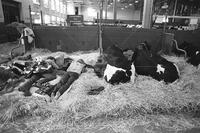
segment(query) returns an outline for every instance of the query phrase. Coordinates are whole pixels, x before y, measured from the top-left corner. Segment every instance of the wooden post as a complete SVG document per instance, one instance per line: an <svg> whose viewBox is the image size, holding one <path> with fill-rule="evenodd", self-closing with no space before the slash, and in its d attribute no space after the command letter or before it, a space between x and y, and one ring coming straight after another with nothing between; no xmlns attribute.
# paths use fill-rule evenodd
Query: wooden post
<svg viewBox="0 0 200 133"><path fill-rule="evenodd" d="M175 19L174 18L175 14L176 16L176 12L177 4L178 0L175 0L174 12L173 13L173 18L172 22L174 22Z"/></svg>
<svg viewBox="0 0 200 133"><path fill-rule="evenodd" d="M105 19L107 19L108 6L108 0L105 0Z"/></svg>
<svg viewBox="0 0 200 133"><path fill-rule="evenodd" d="M152 15L153 1L154 0L144 0L143 13L143 17L142 24L143 28L147 28L150 29L151 27Z"/></svg>
<svg viewBox="0 0 200 133"><path fill-rule="evenodd" d="M100 6L100 10L99 21L99 45L100 55L104 54L103 53L102 39L102 23L103 9L103 0L101 0Z"/></svg>
<svg viewBox="0 0 200 133"><path fill-rule="evenodd" d="M31 13L32 9L31 11L31 6L29 4L29 11L30 23L30 27L33 31L32 17ZM35 40L34 38L33 45L34 50L36 46L35 45ZM25 50L25 52L26 52L26 51Z"/></svg>
<svg viewBox="0 0 200 133"><path fill-rule="evenodd" d="M100 5L100 21L102 21L103 17L103 0L101 0Z"/></svg>
<svg viewBox="0 0 200 133"><path fill-rule="evenodd" d="M141 1L140 4L141 9L140 10L140 22L142 22L143 16L143 8L142 8L144 5L144 1Z"/></svg>
<svg viewBox="0 0 200 133"><path fill-rule="evenodd" d="M33 29L32 20L31 10L31 6L29 4L29 11L30 23L30 28Z"/></svg>

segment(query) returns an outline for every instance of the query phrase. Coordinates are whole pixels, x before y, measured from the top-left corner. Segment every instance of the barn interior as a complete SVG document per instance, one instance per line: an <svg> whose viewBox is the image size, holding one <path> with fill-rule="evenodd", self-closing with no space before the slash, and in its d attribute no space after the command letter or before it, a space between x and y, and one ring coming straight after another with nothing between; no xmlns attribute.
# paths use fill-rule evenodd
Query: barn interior
<svg viewBox="0 0 200 133"><path fill-rule="evenodd" d="M180 47L185 42L197 48L195 59L200 60L198 50L200 50L200 32L199 28L200 18L200 0L29 0L0 0L0 111L0 132L5 133L13 133L30 132L41 133L45 132L50 133L73 133L77 132L84 133L166 133L170 132L175 133L196 133L200 132L200 73L199 65L195 66L188 62L188 53L181 55L176 55L173 50L176 47ZM150 52L169 61L176 65L181 76L174 83L165 83L163 80L159 81L147 75L139 75L135 73L135 79L125 83L113 84L109 83L105 78L99 78L96 74L93 68L87 68L63 95L57 100L50 95L46 94L38 94L37 91L58 84L67 70L61 73L57 73L55 79L43 84L42 87L35 85L36 81L25 86L25 90L29 90L30 94L26 95L24 91L20 91L20 88L30 81L31 77L27 78L25 74L17 78L10 78L8 74L2 75L11 68L14 62L32 62L47 61L49 56L55 58L55 63L64 66L64 60L70 58L73 60L83 59L85 63L94 66L98 63L100 57L104 56L106 51L109 47L114 45L123 50L129 49L135 51L138 45L147 41L151 48ZM34 34L26 36L33 37L33 43L30 43L31 50L27 50L28 38L24 38L24 27L30 28ZM103 89L98 92L99 88Z"/></svg>

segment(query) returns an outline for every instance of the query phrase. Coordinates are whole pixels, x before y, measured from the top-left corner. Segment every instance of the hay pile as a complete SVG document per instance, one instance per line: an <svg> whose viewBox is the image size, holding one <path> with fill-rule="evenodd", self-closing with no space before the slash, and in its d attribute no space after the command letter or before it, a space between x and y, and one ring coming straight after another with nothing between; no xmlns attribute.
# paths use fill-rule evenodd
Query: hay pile
<svg viewBox="0 0 200 133"><path fill-rule="evenodd" d="M148 131L153 129L158 126L167 129L175 131L194 127L199 125L199 122L191 118L188 119L183 117L182 114L193 115L199 112L200 92L200 70L186 63L183 58L165 56L169 60L175 62L180 69L181 76L180 80L168 85L163 82L159 82L149 77L143 76L138 76L134 82L132 81L128 83L112 86L96 76L92 70L90 70L86 73L82 74L78 80L73 83L71 93L64 94L58 101L54 101L50 103L46 102L44 99L33 97L25 98L19 94L5 95L0 98L1 103L7 103L5 109L0 115L2 124L2 126L8 125L9 121L20 119L25 117L38 118L27 122L27 123L32 130L38 130L35 132L42 132L52 130L58 130L58 129L70 131L81 131L104 125L104 127L112 127L113 130L121 132L126 132L126 130L133 126L141 125ZM92 65L96 62L98 54L96 50L95 52L84 53L80 52L71 55L65 54L66 57L70 56L75 59L82 58L86 61L85 62ZM99 87L100 86L104 86L105 90L98 95L92 96L87 95L87 92L91 89ZM46 54L54 56L64 53L60 52L54 53L42 54L45 59Z"/></svg>

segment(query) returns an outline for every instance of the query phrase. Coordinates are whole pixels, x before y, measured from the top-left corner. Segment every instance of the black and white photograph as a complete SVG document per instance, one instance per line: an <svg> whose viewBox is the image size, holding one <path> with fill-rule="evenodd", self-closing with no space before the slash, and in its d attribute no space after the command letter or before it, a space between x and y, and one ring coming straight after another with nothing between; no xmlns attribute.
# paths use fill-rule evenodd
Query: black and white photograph
<svg viewBox="0 0 200 133"><path fill-rule="evenodd" d="M200 133L200 0L0 0L0 133Z"/></svg>

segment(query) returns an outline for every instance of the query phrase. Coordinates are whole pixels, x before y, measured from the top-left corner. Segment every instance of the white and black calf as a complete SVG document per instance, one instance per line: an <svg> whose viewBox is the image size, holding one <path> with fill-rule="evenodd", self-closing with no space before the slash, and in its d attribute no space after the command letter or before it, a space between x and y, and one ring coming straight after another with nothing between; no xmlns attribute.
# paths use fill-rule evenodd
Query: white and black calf
<svg viewBox="0 0 200 133"><path fill-rule="evenodd" d="M134 81L135 77L135 68L133 64L123 55L123 51L121 49L114 45L112 45L106 50L104 56L105 54L105 59L107 63L103 76L105 80L109 83L114 84L125 83L131 81L129 80Z"/></svg>
<svg viewBox="0 0 200 133"><path fill-rule="evenodd" d="M133 55L132 60L134 63L136 71L137 74L140 75L150 76L155 79L159 81L163 81L162 80L167 83L171 83L175 81L179 78L180 74L178 67L173 63L167 60L159 55L151 53L150 48L146 42L138 45L137 45Z"/></svg>
<svg viewBox="0 0 200 133"><path fill-rule="evenodd" d="M178 47L178 48L186 52L187 62L195 66L198 66L200 63L200 48L199 48L195 46L191 43L185 42L184 42L179 46ZM179 55L182 53L178 51L174 52Z"/></svg>

